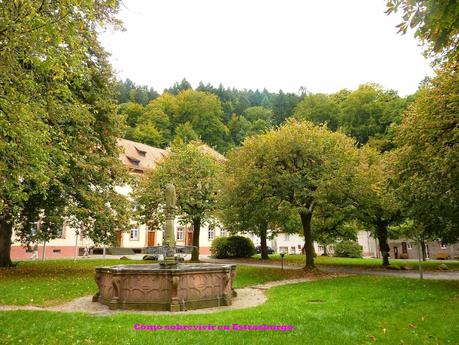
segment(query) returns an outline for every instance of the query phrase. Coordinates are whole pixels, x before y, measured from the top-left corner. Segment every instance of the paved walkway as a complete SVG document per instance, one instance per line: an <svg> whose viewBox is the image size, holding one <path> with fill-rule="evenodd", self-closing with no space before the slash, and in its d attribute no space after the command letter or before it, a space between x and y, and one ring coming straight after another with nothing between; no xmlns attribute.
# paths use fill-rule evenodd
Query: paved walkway
<svg viewBox="0 0 459 345"><path fill-rule="evenodd" d="M412 278L419 278L419 273L417 269L408 271L393 271L381 269L372 269L356 267L342 266L317 265L318 268L327 272L352 274L361 275L373 275L397 277ZM200 255L200 260L204 262L223 263L229 263L250 266L254 266L272 268L279 268L282 266L278 262L270 264L258 263L252 263L236 259L216 259L212 258L208 255ZM424 278L434 280L459 280L459 271L424 271ZM144 254L137 254L135 255L106 255L105 259L119 259L122 257L126 257L132 260L142 260ZM301 269L301 266L292 264L286 262L283 269L292 270ZM102 259L103 255L93 255L88 258L91 259ZM189 260L191 256L187 255L184 260ZM79 260L85 260L85 258L79 257Z"/></svg>
<svg viewBox="0 0 459 345"><path fill-rule="evenodd" d="M322 278L312 277L301 278L268 282L263 284L259 284L243 288L235 289L238 295L231 300L233 305L193 310L176 312L162 311L117 310L110 310L108 306L102 304L97 302L92 302L92 295L81 297L56 306L46 307L41 307L30 305L19 306L15 305L0 305L0 312L5 311L14 311L18 310L39 311L70 312L79 312L102 316L107 316L122 313L129 313L153 315L167 314L171 315L184 314L205 314L231 310L244 309L258 306L266 302L267 298L264 291L272 287L291 284L314 281L320 279L333 279L332 275Z"/></svg>
<svg viewBox="0 0 459 345"><path fill-rule="evenodd" d="M395 271L380 269L372 269L353 267L323 265L317 265L318 268L327 272L352 274L361 275L373 275L397 277L408 278L419 278L419 273L417 270L407 271ZM459 271L424 271L424 279L437 280L459 280ZM235 259L216 259L202 256L202 260L207 262L230 263L251 266L274 268L280 268L280 263L270 264L248 263L244 261ZM301 269L301 266L297 265L284 265L284 269L292 270Z"/></svg>

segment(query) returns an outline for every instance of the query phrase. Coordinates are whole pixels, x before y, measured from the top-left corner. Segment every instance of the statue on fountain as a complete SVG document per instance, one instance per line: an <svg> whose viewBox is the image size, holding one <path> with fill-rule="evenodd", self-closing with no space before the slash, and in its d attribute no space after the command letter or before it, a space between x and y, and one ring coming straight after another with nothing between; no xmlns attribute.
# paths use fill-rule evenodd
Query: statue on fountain
<svg viewBox="0 0 459 345"><path fill-rule="evenodd" d="M106 305L111 309L163 310L171 312L231 305L236 294L232 286L235 276L235 265L206 263L192 264L178 264L175 253L191 253L193 246L177 246L175 242L174 224L176 212L176 196L174 184L166 184L165 189L165 238L162 246L149 247L144 251L148 254L162 254L163 258L159 264L142 264L107 266L97 266L95 278L99 290L93 297L93 302L98 302Z"/></svg>

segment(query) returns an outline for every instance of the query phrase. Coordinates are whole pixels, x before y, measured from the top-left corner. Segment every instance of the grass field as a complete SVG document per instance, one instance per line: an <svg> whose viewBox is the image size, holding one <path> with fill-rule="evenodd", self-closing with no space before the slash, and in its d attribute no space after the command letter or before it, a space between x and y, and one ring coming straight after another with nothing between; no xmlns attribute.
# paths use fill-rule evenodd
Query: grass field
<svg viewBox="0 0 459 345"><path fill-rule="evenodd" d="M19 262L17 267L10 269L0 269L0 304L47 306L56 305L75 298L95 293L97 289L94 279L94 268L97 266L123 264L138 264L153 263L149 261L118 260L51 260L47 261L25 261ZM305 272L297 271L292 271L268 268L261 268L238 265L236 279L233 285L236 288L263 283L270 281L294 278L306 276Z"/></svg>
<svg viewBox="0 0 459 345"><path fill-rule="evenodd" d="M459 283L450 281L422 281L395 278L358 276L339 278L275 287L267 291L268 301L263 305L253 308L223 312L212 314L172 315L119 314L107 316L95 316L79 313L61 313L37 311L18 311L0 312L0 344L19 344L157 344L316 344L320 345L335 344L345 345L350 344L459 344ZM231 330L233 324L267 325L293 325L293 331L262 331L258 330L242 331L173 330L139 331L134 330L134 324L157 325L229 325Z"/></svg>
<svg viewBox="0 0 459 345"><path fill-rule="evenodd" d="M326 256L319 256L314 258L315 264L320 265L349 266L371 268L382 268L382 259L366 258L345 258ZM429 260L423 262L423 267L427 270L436 270L440 264L446 264L450 269L459 270L459 261ZM402 266L414 268L418 268L418 260L390 259L390 264L401 267ZM305 261L305 255L299 255L289 254L284 256L284 263L291 264L303 265ZM270 262L280 263L281 259L279 254L269 254ZM255 255L250 259L254 261L261 261L260 255Z"/></svg>

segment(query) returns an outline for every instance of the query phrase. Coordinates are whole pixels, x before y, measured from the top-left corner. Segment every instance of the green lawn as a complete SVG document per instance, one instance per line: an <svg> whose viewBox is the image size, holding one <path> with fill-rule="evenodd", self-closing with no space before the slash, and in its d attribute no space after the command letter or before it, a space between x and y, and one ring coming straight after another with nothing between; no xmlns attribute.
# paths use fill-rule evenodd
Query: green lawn
<svg viewBox="0 0 459 345"><path fill-rule="evenodd" d="M95 266L123 264L139 264L152 263L152 261L111 260L80 260L76 261L70 260L28 261L19 262L17 267L9 269L0 269L0 304L48 306L55 305L79 297L95 293L97 289L94 279ZM277 280L308 276L305 272L267 268L261 268L238 265L236 279L233 285L236 288Z"/></svg>
<svg viewBox="0 0 459 345"><path fill-rule="evenodd" d="M330 279L277 287L267 290L268 300L264 305L253 308L209 314L177 315L120 314L107 316L94 316L78 313L63 313L22 311L0 312L0 339L2 344L148 344L314 344L322 345L333 344L350 344L459 344L459 283L450 281L422 281L396 278L359 276ZM197 330L173 331L137 331L133 329L134 323L152 325L193 325L204 324L219 325L246 324L293 325L294 331L202 331Z"/></svg>
<svg viewBox="0 0 459 345"><path fill-rule="evenodd" d="M317 265L353 266L357 267L376 268L381 267L382 261L381 259L367 258L346 258L323 256L319 256L314 258ZM459 270L459 261L429 260L424 262L423 263L423 267L428 270L436 270L440 264L446 264L450 269ZM405 266L414 268L418 268L418 260L390 259L390 265ZM284 256L284 262L288 264L295 264L302 265L305 261L305 255L300 255L289 254ZM280 263L281 259L279 254L269 255L271 262ZM261 261L260 255L255 255L250 259L254 261Z"/></svg>

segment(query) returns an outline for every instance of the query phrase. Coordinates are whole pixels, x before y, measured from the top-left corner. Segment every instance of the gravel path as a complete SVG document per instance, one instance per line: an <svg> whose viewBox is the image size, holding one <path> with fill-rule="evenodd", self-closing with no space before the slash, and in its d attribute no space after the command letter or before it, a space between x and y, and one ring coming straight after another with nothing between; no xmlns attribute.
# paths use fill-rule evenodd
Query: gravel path
<svg viewBox="0 0 459 345"><path fill-rule="evenodd" d="M150 314L148 315L181 314L204 314L232 310L243 309L257 306L266 302L267 298L264 291L272 287L290 284L299 283L317 280L317 278L300 278L297 279L274 281L245 288L236 289L237 297L233 298L233 304L230 306L226 306L211 308L178 312L158 311L137 311L111 310L105 305L96 302L92 302L92 295L81 297L57 306L49 307L41 307L26 305L27 306L4 305L0 305L0 311L13 311L18 310L41 311L70 312L80 312L103 316L121 313Z"/></svg>
<svg viewBox="0 0 459 345"><path fill-rule="evenodd" d="M326 272L351 274L360 275L372 275L419 279L419 273L416 269L408 271L395 271L380 269L372 269L340 266L322 265L316 265L319 269ZM435 280L459 280L459 271L424 271L424 279ZM239 260L213 259L208 257L204 259L206 262L219 263L229 263L250 266L254 266L272 268L280 268L280 264L265 264L251 263ZM284 269L289 270L297 270L302 268L298 265L293 265L284 265Z"/></svg>

